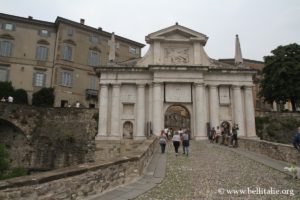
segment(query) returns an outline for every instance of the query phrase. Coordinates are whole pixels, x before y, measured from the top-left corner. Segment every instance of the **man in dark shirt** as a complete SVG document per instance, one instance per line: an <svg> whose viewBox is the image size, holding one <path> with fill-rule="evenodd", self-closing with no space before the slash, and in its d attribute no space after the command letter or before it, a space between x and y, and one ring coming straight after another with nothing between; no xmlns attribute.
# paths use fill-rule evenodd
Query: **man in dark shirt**
<svg viewBox="0 0 300 200"><path fill-rule="evenodd" d="M294 137L293 144L296 149L300 152L300 127L298 127L298 130Z"/></svg>

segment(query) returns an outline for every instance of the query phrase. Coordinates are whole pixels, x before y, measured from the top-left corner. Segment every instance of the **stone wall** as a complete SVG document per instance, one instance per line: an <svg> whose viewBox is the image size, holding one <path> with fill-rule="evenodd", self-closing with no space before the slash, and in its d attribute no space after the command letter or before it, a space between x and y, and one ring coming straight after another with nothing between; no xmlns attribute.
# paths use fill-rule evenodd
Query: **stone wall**
<svg viewBox="0 0 300 200"><path fill-rule="evenodd" d="M259 154L265 155L273 159L274 159L286 162L300 166L300 153L291 145L284 144L271 142L262 140L248 139L240 138L239 141L239 147Z"/></svg>
<svg viewBox="0 0 300 200"><path fill-rule="evenodd" d="M41 199L45 200L60 199L85 199L88 195L92 195L103 192L132 181L139 177L151 159L155 148L158 146L156 138L152 138L144 141L143 144L123 157L106 161L100 162L83 164L71 167L63 168L38 174L1 181L0 182L0 199L15 200L23 199L24 200L36 200Z"/></svg>
<svg viewBox="0 0 300 200"><path fill-rule="evenodd" d="M94 139L97 132L97 123L96 118L98 110L94 109L64 108L47 108L21 105L4 103L0 103L0 142L5 144L8 149L10 155L12 167L22 166L31 170L47 170L74 165L94 161L95 144Z"/></svg>

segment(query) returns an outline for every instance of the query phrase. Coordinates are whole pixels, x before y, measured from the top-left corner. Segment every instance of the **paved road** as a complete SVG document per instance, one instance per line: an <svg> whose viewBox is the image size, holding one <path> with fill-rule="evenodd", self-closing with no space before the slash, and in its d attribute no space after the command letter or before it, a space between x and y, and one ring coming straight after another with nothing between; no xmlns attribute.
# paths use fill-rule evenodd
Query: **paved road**
<svg viewBox="0 0 300 200"><path fill-rule="evenodd" d="M192 141L191 146L191 150L189 158L181 154L176 157L171 146L168 150L166 175L164 180L154 188L136 198L136 200L161 200L176 199L180 200L213 199L300 199L300 180L293 179L288 175L277 170L245 157L243 154L237 153L226 147L206 142L200 142ZM276 193L284 193L282 194L274 194Z"/></svg>

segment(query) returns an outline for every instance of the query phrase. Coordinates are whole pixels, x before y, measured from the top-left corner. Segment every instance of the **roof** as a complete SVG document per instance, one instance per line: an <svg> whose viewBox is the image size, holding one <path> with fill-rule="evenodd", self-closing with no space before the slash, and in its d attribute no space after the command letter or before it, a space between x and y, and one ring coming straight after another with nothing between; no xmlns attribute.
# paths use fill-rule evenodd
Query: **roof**
<svg viewBox="0 0 300 200"><path fill-rule="evenodd" d="M0 18L8 20L10 20L25 23L38 25L43 26L50 26L54 28L57 28L59 24L60 23L64 23L69 24L76 27L100 34L104 35L108 37L111 37L112 33L107 32L102 30L103 29L98 29L93 27L82 24L79 23L68 19L63 18L58 16L55 21L54 23L46 21L39 20L33 19L33 18L29 16L28 18L11 15L2 13L0 13ZM144 44L125 38L117 35L115 35L115 38L120 41L124 41L125 42L130 43L137 46L141 48L145 46Z"/></svg>
<svg viewBox="0 0 300 200"><path fill-rule="evenodd" d="M58 16L55 21L55 24L58 25L60 23L64 23L69 24L76 27L90 31L101 34L106 36L111 37L112 33L111 33L104 31L101 29L96 28L83 24ZM115 35L116 40L120 40L122 41L131 43L141 48L145 46L144 44L128 39L117 35Z"/></svg>

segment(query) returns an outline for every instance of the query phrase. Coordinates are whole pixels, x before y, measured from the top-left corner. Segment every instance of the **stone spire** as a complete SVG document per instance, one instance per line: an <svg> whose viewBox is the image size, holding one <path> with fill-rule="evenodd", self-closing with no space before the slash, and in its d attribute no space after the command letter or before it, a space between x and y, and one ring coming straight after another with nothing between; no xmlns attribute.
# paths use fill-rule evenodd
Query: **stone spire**
<svg viewBox="0 0 300 200"><path fill-rule="evenodd" d="M238 65L243 63L243 61L241 49L238 35L236 35L235 48L235 65Z"/></svg>
<svg viewBox="0 0 300 200"><path fill-rule="evenodd" d="M110 63L116 62L115 61L116 48L115 37L114 32L112 32L111 39L108 44L110 46L109 51L109 57L108 59Z"/></svg>

